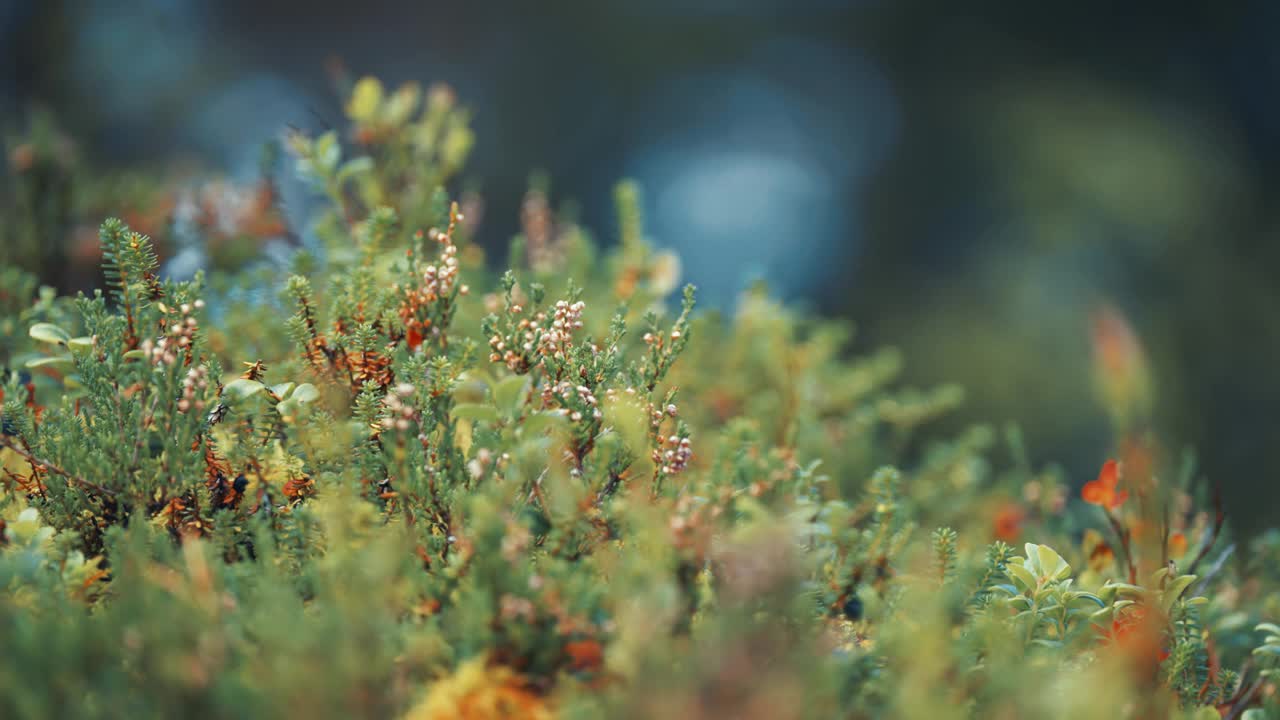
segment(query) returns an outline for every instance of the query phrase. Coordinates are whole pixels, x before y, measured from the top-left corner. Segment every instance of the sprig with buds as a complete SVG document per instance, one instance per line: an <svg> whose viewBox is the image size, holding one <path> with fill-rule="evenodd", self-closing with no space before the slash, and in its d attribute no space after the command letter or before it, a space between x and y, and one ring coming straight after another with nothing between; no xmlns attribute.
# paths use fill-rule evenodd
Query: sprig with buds
<svg viewBox="0 0 1280 720"><path fill-rule="evenodd" d="M190 366L192 359L192 352L200 324L192 312L205 308L204 300L196 300L191 303L183 303L177 308L169 308L163 303L156 303L161 315L158 322L161 327L162 334L154 340L147 338L141 342L140 348L153 365L173 366L181 357L183 366Z"/></svg>
<svg viewBox="0 0 1280 720"><path fill-rule="evenodd" d="M458 250L453 238L459 224L463 219L457 202L450 205L447 229L442 231L432 227L425 235L425 239L436 243L440 247L435 261L423 261L413 247L408 252L410 282L395 287L399 297L398 315L403 326L405 342L410 351L417 351L428 337L439 351L447 348L447 331L454 315L458 296L469 294L469 287L459 281L459 267ZM418 233L415 237L424 255L426 248L420 244L424 241L423 233Z"/></svg>
<svg viewBox="0 0 1280 720"><path fill-rule="evenodd" d="M686 423L678 419L677 392L674 388L669 390L659 403L648 402L646 408L649 420L648 429L651 457L654 467L652 491L656 496L661 490L666 480L683 472L688 466L693 457L691 431ZM670 427L670 432L664 429Z"/></svg>
<svg viewBox="0 0 1280 720"><path fill-rule="evenodd" d="M669 330L663 330L659 327L657 315L651 312L645 316L646 332L641 336L646 346L646 351L635 372L638 378L638 384L651 393L664 378L689 341L690 317L695 304L695 288L689 284L684 291L681 312Z"/></svg>
<svg viewBox="0 0 1280 720"><path fill-rule="evenodd" d="M410 403L417 389L410 383L399 383L386 394L383 399L387 414L380 421L381 428L385 431L396 431L402 433L408 432L413 425L419 420L418 410Z"/></svg>
<svg viewBox="0 0 1280 720"><path fill-rule="evenodd" d="M541 309L544 292L541 286L536 284L530 286L530 308L516 300L516 282L513 274L508 272L503 278L502 284L505 294L505 306L502 316L491 315L486 318L483 326L490 348L490 362L503 362L513 373L524 374L535 368L544 368L550 378L557 381L573 375L574 352L578 332L584 327L583 316L585 302L579 299L582 291L571 286L567 298L560 300L546 310Z"/></svg>

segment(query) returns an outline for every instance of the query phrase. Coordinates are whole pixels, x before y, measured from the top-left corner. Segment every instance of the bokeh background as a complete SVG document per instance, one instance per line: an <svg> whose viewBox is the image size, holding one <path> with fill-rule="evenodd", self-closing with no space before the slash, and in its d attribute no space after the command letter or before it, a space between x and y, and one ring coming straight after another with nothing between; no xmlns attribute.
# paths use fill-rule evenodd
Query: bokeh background
<svg viewBox="0 0 1280 720"><path fill-rule="evenodd" d="M1123 312L1146 348L1156 391L1155 422L1166 447L1196 447L1203 475L1220 483L1235 522L1247 529L1277 522L1271 509L1280 498L1280 196L1280 4L1264 0L1192 2L837 0L594 0L524 3L208 0L101 2L0 0L0 124L11 150L41 122L57 125L61 153L109 180L98 192L107 199L143 171L246 179L259 172L262 145L290 126L315 131L343 125L333 69L399 81L448 82L473 111L478 143L463 184L485 198L479 241L500 249L518 229L520 203L533 172L546 172L557 203L568 203L606 244L614 238L611 187L622 176L641 181L653 241L678 250L706 302L729 310L742 287L763 278L779 296L857 324L859 349L887 343L904 349L911 384L957 381L968 389L967 407L950 422L1021 423L1033 457L1060 462L1081 482L1093 473L1115 437L1091 384L1090 317L1103 304ZM55 256L40 269L45 281L69 289L92 281ZM304 229L309 199L280 172L286 209Z"/></svg>

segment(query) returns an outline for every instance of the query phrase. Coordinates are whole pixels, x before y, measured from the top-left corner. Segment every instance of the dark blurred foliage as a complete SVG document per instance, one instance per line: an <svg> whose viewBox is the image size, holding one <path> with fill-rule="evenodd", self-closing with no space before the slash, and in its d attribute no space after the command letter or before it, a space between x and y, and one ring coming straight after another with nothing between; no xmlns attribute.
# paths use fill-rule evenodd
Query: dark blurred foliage
<svg viewBox="0 0 1280 720"><path fill-rule="evenodd" d="M1166 441L1194 444L1206 477L1219 482L1236 519L1250 527L1274 522L1280 424L1274 408L1280 395L1280 293L1275 194L1280 166L1280 51L1272 40L1280 19L1280 6L1268 2L1178 3L1024 3L929 4L897 2L893 27L873 39L903 103L903 140L870 191L871 243L842 307L877 339L902 344L919 378L958 378L982 414L1020 417L1038 450L1057 446L1061 456L1104 443L1104 429L1076 410L1087 385L1081 361L1086 309L1105 298L1125 309L1150 351L1156 374L1157 414Z"/></svg>
<svg viewBox="0 0 1280 720"><path fill-rule="evenodd" d="M0 115L7 128L20 128L35 103L49 108L90 164L104 168L162 167L182 158L231 175L253 174L262 143L289 124L315 131L341 123L331 70L339 57L351 74L452 84L475 112L478 143L466 183L486 199L481 241L497 249L515 232L530 171L546 170L557 201L574 200L587 226L612 241L610 188L628 174L644 182L655 240L684 254L687 275L723 306L753 277L763 276L781 295L856 321L862 343L902 346L911 380L923 384L956 380L970 390L966 418L1020 422L1036 457L1061 459L1082 481L1110 449L1113 432L1090 387L1089 316L1102 303L1122 309L1147 347L1156 383L1156 425L1169 451L1196 446L1205 477L1221 482L1236 520L1251 527L1274 521L1267 510L1280 496L1280 421L1274 408L1280 396L1280 253L1274 192L1280 172L1280 47L1273 42L1280 6L1265 0L1206 3L832 1L475 3L164 1L122 3L0 2ZM302 195L284 188L295 222L305 215Z"/></svg>

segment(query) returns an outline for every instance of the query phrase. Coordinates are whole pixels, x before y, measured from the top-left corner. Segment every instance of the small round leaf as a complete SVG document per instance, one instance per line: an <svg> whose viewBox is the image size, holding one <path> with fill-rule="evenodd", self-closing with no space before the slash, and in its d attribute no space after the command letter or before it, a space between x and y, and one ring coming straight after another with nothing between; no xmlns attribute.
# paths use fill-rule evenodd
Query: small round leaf
<svg viewBox="0 0 1280 720"><path fill-rule="evenodd" d="M313 402L319 398L320 394L318 389L312 383L302 383L295 388L292 394L291 399L300 403L308 403Z"/></svg>
<svg viewBox="0 0 1280 720"><path fill-rule="evenodd" d="M224 395L230 395L238 399L244 399L267 388L263 383L257 381L244 378L239 378L227 384L224 388Z"/></svg>
<svg viewBox="0 0 1280 720"><path fill-rule="evenodd" d="M61 345L66 345L70 340L70 336L66 331L59 327L50 323L38 323L29 328L29 333L30 337L42 342Z"/></svg>

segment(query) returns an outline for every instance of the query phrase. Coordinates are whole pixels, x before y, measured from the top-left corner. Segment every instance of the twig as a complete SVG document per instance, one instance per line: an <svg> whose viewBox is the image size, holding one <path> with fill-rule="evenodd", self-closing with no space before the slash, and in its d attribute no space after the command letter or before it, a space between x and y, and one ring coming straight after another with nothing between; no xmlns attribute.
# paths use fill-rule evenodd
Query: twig
<svg viewBox="0 0 1280 720"><path fill-rule="evenodd" d="M610 472L607 483L599 490L593 503L594 506L599 507L603 504L606 499L614 494L626 477L629 466L618 472Z"/></svg>
<svg viewBox="0 0 1280 720"><path fill-rule="evenodd" d="M1170 510L1168 501L1166 497L1161 515L1160 523L1161 537L1161 566L1166 566L1169 560L1168 553L1169 548L1170 526Z"/></svg>
<svg viewBox="0 0 1280 720"><path fill-rule="evenodd" d="M1201 547L1192 563L1188 566L1187 573L1194 574L1197 566L1202 561L1218 538L1225 521L1225 514L1222 503L1220 488L1215 482L1213 490L1213 502L1215 510L1215 517L1214 524L1209 533L1202 542Z"/></svg>
<svg viewBox="0 0 1280 720"><path fill-rule="evenodd" d="M1202 594L1207 588L1212 579L1219 573L1224 566L1226 562L1236 549L1236 545L1232 543L1224 550L1209 568L1197 586L1193 596Z"/></svg>
<svg viewBox="0 0 1280 720"><path fill-rule="evenodd" d="M1109 509L1102 507L1104 514L1111 525L1118 538L1125 557L1125 562L1128 569L1128 582L1132 584L1136 583L1137 573L1134 563L1132 549L1130 545L1129 534L1127 530L1123 527L1118 519L1113 515Z"/></svg>
<svg viewBox="0 0 1280 720"><path fill-rule="evenodd" d="M5 437L0 437L0 444L12 450L31 464L34 470L43 469L54 473L84 488L90 489L114 499L117 494L113 491L79 476L69 472L53 463L39 458L32 453Z"/></svg>

